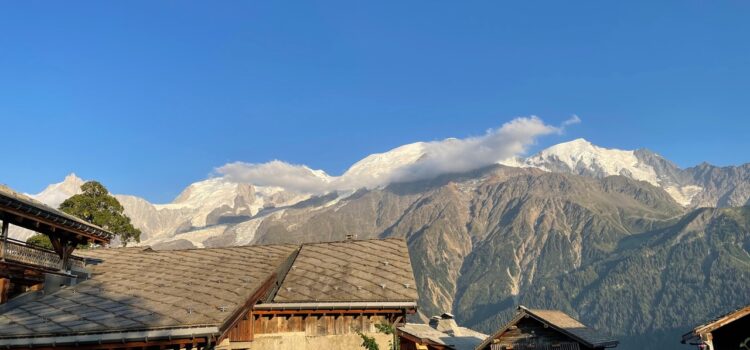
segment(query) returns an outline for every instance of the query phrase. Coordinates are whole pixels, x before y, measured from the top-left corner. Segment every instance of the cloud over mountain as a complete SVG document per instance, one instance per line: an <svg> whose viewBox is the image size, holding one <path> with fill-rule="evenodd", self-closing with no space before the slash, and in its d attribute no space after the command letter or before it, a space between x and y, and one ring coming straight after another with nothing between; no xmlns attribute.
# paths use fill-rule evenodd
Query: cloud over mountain
<svg viewBox="0 0 750 350"><path fill-rule="evenodd" d="M260 186L272 186L281 187L300 192L318 193L327 191L330 183L330 177L322 171L315 171L303 165L292 164L278 160L274 160L266 163L253 163L237 162L229 163L216 169L217 173L232 181L249 183Z"/></svg>
<svg viewBox="0 0 750 350"><path fill-rule="evenodd" d="M278 160L262 163L233 162L214 169L217 174L233 181L250 183L261 186L276 186L299 192L312 193L323 193L335 190L347 190L365 187L372 188L386 185L394 182L411 181L432 178L443 174L469 171L489 165L523 154L541 136L562 132L566 126L581 122L575 115L558 126L545 124L541 119L535 116L516 118L495 129L491 129L481 136L409 144L384 153L372 155L355 164L341 176L330 176L321 170L313 170L306 166L291 164Z"/></svg>

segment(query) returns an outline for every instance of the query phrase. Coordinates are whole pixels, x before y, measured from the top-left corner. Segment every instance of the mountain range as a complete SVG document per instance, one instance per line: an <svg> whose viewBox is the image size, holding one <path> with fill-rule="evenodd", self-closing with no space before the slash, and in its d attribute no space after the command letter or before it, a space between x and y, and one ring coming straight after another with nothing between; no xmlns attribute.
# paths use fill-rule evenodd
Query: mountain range
<svg viewBox="0 0 750 350"><path fill-rule="evenodd" d="M251 183L240 177L224 175L190 184L172 203L154 204L136 196L116 195L135 225L143 231L141 244L160 249L339 240L352 233L358 238L406 237L420 292L420 307L422 316L452 311L463 324L488 333L505 321L517 304L563 309L588 323L623 339L623 348L679 348L678 334L710 317L750 301L750 164L720 168L706 163L683 169L653 151L606 149L579 139L555 145L527 158L493 159L476 168L425 176L410 176L431 161L433 144L415 143L363 158L338 178L303 166L293 169L300 177L287 187L272 183ZM54 206L79 191L83 180L72 174L60 183L51 185L33 197ZM456 140L441 141L440 147L451 147ZM24 239L28 232L15 231L11 234Z"/></svg>

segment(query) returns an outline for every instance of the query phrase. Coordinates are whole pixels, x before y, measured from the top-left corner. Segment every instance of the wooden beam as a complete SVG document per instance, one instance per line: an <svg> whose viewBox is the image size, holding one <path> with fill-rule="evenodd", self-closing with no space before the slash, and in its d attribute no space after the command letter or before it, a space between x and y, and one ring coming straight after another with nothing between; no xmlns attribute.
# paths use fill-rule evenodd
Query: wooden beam
<svg viewBox="0 0 750 350"><path fill-rule="evenodd" d="M13 215L5 215L5 217L11 220L16 225L32 230L36 230L36 222L41 224L38 232L47 234L56 232L50 230L55 227L55 231L60 230L70 234L78 234L92 241L103 243L109 243L109 239L100 237L75 227L59 224L51 220L43 220L39 217L22 211L4 206L0 210ZM64 220L74 222L68 218ZM84 224L76 223L80 225Z"/></svg>
<svg viewBox="0 0 750 350"><path fill-rule="evenodd" d="M342 309L340 310L253 310L253 315L260 315L258 316L267 315L275 316L288 315L310 315L314 314L319 315L358 315L362 314L373 315L391 315L395 314L399 315L403 313L404 309L350 309L348 310Z"/></svg>
<svg viewBox="0 0 750 350"><path fill-rule="evenodd" d="M5 303L9 300L10 286L11 282L10 279L2 278L0 278L0 304L4 304Z"/></svg>
<svg viewBox="0 0 750 350"><path fill-rule="evenodd" d="M252 307L276 284L276 273L272 273L260 287L248 298L243 306L238 309L220 329L221 335L217 340L217 344L224 340L229 335L230 331L248 315L252 316ZM249 337L251 341L254 335L251 333Z"/></svg>
<svg viewBox="0 0 750 350"><path fill-rule="evenodd" d="M9 223L7 219L4 219L3 218L1 235L3 239L8 237Z"/></svg>

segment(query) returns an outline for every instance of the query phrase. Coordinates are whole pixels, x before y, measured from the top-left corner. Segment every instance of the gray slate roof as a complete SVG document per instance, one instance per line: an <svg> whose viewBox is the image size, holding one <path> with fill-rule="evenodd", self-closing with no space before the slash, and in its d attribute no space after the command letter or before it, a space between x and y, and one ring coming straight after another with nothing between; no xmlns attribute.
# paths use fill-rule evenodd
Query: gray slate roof
<svg viewBox="0 0 750 350"><path fill-rule="evenodd" d="M140 248L80 250L80 254L96 260L91 279L20 305L0 314L0 338L51 335L50 336L195 326L221 325L248 299L250 295L287 260L299 246L293 245L277 245L171 251L156 251Z"/></svg>
<svg viewBox="0 0 750 350"><path fill-rule="evenodd" d="M459 334L453 334L439 331L429 325L421 324L408 323L403 326L397 328L402 332L407 333L418 338L426 339L437 344L448 346L456 350L471 350L487 338L487 335L464 327L458 327Z"/></svg>
<svg viewBox="0 0 750 350"><path fill-rule="evenodd" d="M0 311L0 338L26 338L46 336L62 336L191 327L222 326L238 311L269 277L275 274L283 281L276 295L265 296L269 301L310 303L320 301L347 302L372 301L400 301L417 302L417 293L406 244L402 239L352 241L297 245L245 246L241 247L158 251L143 247L78 250L86 258L93 277L76 285ZM293 267L288 267L293 258Z"/></svg>
<svg viewBox="0 0 750 350"><path fill-rule="evenodd" d="M303 245L297 257L273 300L278 303L326 301L345 302L387 301L416 301L418 297L406 242L401 239L386 239L382 240L362 240L309 244Z"/></svg>

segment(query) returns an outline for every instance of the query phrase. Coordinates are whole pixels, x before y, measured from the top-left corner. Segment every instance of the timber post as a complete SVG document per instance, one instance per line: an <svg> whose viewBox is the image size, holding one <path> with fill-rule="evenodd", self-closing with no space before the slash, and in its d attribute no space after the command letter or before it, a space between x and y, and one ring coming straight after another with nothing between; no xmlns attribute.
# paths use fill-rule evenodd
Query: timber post
<svg viewBox="0 0 750 350"><path fill-rule="evenodd" d="M7 247L9 225L8 221L4 219L2 222L2 251L0 251L0 258L5 259Z"/></svg>

